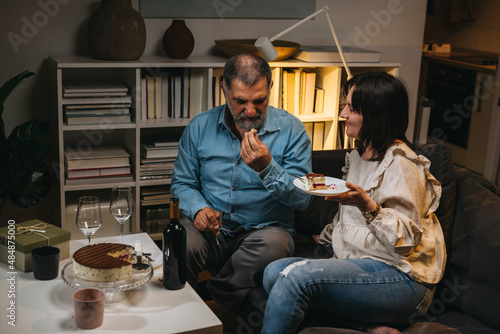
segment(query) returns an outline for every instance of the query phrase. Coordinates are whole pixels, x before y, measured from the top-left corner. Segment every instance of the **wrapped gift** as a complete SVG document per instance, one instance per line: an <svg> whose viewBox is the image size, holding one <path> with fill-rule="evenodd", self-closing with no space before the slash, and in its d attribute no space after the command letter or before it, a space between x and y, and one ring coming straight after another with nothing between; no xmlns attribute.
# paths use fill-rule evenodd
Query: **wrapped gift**
<svg viewBox="0 0 500 334"><path fill-rule="evenodd" d="M69 258L71 233L68 231L37 219L17 224L12 221L6 227L0 228L0 261L8 264L11 271L14 267L22 271L27 272L32 270L31 251L35 248L43 246L53 246L60 249L60 260Z"/></svg>

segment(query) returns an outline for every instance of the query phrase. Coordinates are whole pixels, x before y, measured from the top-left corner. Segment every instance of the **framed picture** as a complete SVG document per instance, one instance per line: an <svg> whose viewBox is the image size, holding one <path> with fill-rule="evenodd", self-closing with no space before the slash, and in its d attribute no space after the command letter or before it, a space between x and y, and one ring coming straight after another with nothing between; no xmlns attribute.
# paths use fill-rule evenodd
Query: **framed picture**
<svg viewBox="0 0 500 334"><path fill-rule="evenodd" d="M139 10L141 15L145 18L207 18L230 19L240 18L253 19L300 19L312 13L316 10L316 0L302 0L298 1L282 0L208 0L139 0Z"/></svg>

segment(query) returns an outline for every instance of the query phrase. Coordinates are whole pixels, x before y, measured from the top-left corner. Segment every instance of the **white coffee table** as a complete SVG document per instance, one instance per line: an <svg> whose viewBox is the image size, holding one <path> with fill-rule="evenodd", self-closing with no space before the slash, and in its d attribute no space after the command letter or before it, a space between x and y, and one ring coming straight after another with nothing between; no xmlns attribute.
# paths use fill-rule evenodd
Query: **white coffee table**
<svg viewBox="0 0 500 334"><path fill-rule="evenodd" d="M160 266L149 283L132 290L123 301L106 305L103 325L91 333L125 333L129 332L140 333L223 333L222 324L218 318L188 284L182 289L175 291L166 290L158 279L163 274ZM76 290L64 283L60 276L56 279L49 281L39 281L33 278L33 272L25 273L18 270L9 272L7 264L0 263L0 309L3 310L0 320L0 333L69 333L90 332L77 328L73 316L73 294ZM160 251L147 233L124 235L124 242L134 246L135 240L141 240L145 252L152 251ZM81 247L87 244L87 240L72 240L70 245L72 253ZM93 243L106 242L120 242L120 237L101 238L93 239ZM9 324L8 314L13 314L15 318L15 328ZM15 302L15 309L8 310L11 300ZM60 269L69 260L67 259L60 262ZM15 287L9 283L15 282Z"/></svg>

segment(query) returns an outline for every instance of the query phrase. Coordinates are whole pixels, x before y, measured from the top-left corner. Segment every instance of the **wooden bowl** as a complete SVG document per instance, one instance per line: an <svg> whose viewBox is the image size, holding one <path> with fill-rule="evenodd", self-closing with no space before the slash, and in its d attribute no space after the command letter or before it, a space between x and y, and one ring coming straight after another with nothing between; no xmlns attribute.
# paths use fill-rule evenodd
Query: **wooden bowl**
<svg viewBox="0 0 500 334"><path fill-rule="evenodd" d="M261 56L257 49L254 45L256 39L230 39L228 40L215 40L215 43L218 49L226 55L231 57L232 56L243 53L247 53ZM275 61L282 60L287 58L291 56L300 49L300 44L288 41L277 40L272 43L278 52L278 55Z"/></svg>

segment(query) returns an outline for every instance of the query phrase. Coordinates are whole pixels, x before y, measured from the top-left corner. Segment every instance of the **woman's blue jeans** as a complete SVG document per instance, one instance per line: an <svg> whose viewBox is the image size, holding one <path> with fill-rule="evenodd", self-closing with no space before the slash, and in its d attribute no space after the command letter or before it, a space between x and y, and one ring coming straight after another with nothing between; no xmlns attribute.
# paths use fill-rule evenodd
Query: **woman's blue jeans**
<svg viewBox="0 0 500 334"><path fill-rule="evenodd" d="M423 285L414 281L397 269L378 261L370 259L355 259L351 260L323 259L284 258L273 262L266 267L264 274L264 287L269 295L263 322L262 334L294 333L308 312L338 327L343 327L361 330L366 324L384 324L388 325L407 324L410 318L416 318L415 313L421 314L426 311L419 306L432 299L433 291Z"/></svg>

